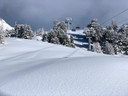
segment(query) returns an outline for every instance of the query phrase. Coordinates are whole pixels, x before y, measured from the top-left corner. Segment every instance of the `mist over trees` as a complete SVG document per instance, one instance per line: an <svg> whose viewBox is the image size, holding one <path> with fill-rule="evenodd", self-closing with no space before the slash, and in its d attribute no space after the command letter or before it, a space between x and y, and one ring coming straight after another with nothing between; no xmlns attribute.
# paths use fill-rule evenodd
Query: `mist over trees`
<svg viewBox="0 0 128 96"><path fill-rule="evenodd" d="M45 33L44 28L42 28L38 29L35 33L37 37L38 36L42 37L44 33Z"/></svg>

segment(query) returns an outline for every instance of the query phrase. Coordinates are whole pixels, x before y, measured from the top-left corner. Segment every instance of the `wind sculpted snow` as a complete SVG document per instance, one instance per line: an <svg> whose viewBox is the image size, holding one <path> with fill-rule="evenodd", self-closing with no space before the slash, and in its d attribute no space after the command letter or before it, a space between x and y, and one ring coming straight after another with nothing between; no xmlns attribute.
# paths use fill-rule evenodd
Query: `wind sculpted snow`
<svg viewBox="0 0 128 96"><path fill-rule="evenodd" d="M126 56L110 56L87 51L87 50L79 48L70 48L59 45L51 44L33 40L28 40L12 38L8 38L6 41L8 42L4 45L0 45L0 94L7 96L6 95L6 94L12 96L127 96L128 94L128 75L127 77L128 71L128 57ZM71 33L74 34L76 33ZM75 42L78 43L80 42Z"/></svg>

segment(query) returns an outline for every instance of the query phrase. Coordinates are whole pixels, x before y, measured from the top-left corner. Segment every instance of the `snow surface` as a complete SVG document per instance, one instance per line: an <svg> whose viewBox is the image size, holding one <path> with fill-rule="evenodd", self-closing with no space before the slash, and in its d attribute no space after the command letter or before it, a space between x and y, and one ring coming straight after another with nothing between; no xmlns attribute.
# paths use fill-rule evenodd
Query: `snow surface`
<svg viewBox="0 0 128 96"><path fill-rule="evenodd" d="M128 57L126 56L111 56L90 52L83 48L69 48L64 46L51 44L39 41L33 40L29 40L13 38L7 38L6 41L7 43L4 45L0 45L0 96L128 96ZM79 31L75 32L68 32L74 34L77 38L77 34L80 33L82 34L82 31ZM78 45L79 40L75 41Z"/></svg>
<svg viewBox="0 0 128 96"><path fill-rule="evenodd" d="M0 26L2 26L3 30L12 30L14 28L12 27L8 24L2 19L0 17Z"/></svg>
<svg viewBox="0 0 128 96"><path fill-rule="evenodd" d="M69 31L68 29L68 34L73 36L74 40L74 42L77 48L86 49L87 51L88 47L88 41L85 39L83 39L85 36L83 32L85 32L83 30L73 31Z"/></svg>
<svg viewBox="0 0 128 96"><path fill-rule="evenodd" d="M34 37L33 38L33 39L38 41L42 41L42 37L40 36L36 36Z"/></svg>

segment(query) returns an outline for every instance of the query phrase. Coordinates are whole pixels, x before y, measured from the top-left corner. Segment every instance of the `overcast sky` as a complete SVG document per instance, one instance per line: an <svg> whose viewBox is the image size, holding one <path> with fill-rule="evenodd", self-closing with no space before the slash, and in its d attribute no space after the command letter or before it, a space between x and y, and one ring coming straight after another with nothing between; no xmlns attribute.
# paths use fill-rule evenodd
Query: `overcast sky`
<svg viewBox="0 0 128 96"><path fill-rule="evenodd" d="M73 26L80 25L82 29L83 28L89 23L92 18L97 18L100 24L101 23L105 21L111 17L128 8L128 0L0 0L0 17L2 18L12 26L14 26L15 21L20 24L22 23L31 25L32 29L35 30L39 28L44 27L46 31L53 27L53 22L55 19L58 20L65 20L66 17L72 17L73 19ZM125 12L125 13L116 18L115 19L119 22L125 19L128 19L128 12Z"/></svg>

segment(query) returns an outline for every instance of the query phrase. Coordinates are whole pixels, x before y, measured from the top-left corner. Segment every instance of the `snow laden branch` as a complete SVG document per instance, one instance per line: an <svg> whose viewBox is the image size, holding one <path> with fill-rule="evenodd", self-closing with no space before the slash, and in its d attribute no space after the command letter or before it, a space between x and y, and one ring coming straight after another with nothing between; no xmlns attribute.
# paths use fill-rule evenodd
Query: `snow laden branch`
<svg viewBox="0 0 128 96"><path fill-rule="evenodd" d="M61 22L56 20L55 22L54 20L54 25L53 29L51 29L48 33L43 35L43 37L42 41L45 41L46 43L46 41L50 43L58 44L70 47L74 47L73 48L75 47L73 37L72 36L68 36L67 34L67 30L65 22Z"/></svg>
<svg viewBox="0 0 128 96"><path fill-rule="evenodd" d="M90 42L89 42L89 46L90 44L89 49L91 45L94 48L90 49L90 50L95 52L108 54L112 55L119 54L127 54L128 56L128 25L122 25L120 28L117 24L115 20L112 21L112 25L111 26L107 26L106 28L103 27L99 24L98 24L96 19L93 19L90 24L88 24L86 29L84 31L85 36L87 39L91 39L89 41L92 41Z"/></svg>
<svg viewBox="0 0 128 96"><path fill-rule="evenodd" d="M5 31L4 31L2 26L0 26L0 44L4 44L5 42Z"/></svg>

